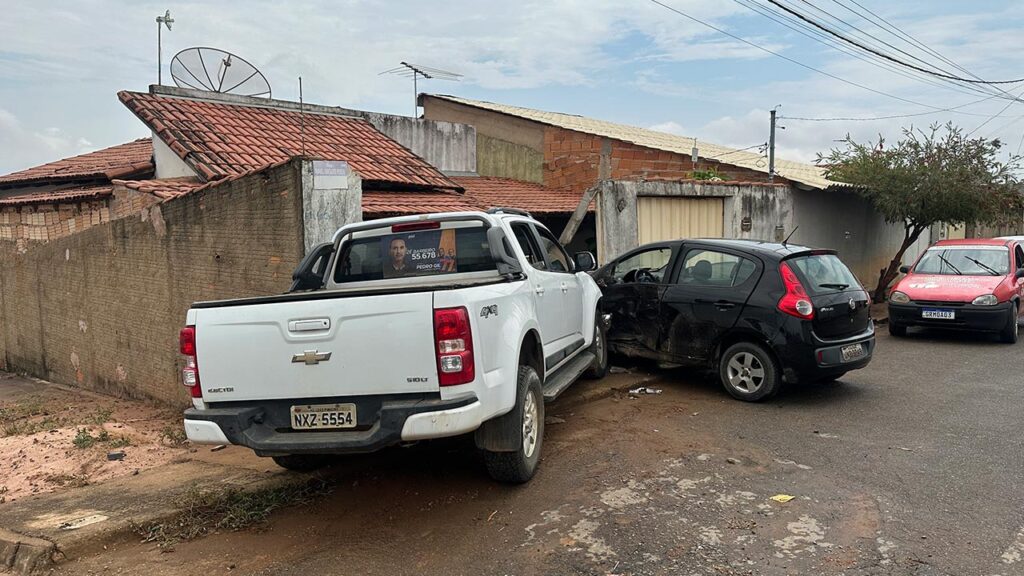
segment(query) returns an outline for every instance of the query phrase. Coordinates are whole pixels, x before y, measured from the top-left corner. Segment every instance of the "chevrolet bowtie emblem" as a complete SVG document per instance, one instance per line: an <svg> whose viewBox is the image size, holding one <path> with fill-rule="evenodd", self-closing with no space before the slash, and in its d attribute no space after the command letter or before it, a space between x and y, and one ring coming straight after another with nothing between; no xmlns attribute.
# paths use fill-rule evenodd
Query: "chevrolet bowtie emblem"
<svg viewBox="0 0 1024 576"><path fill-rule="evenodd" d="M307 350L302 353L294 354L291 361L293 363L303 363L307 365L316 365L321 362L325 362L330 360L332 352L320 353L316 350Z"/></svg>

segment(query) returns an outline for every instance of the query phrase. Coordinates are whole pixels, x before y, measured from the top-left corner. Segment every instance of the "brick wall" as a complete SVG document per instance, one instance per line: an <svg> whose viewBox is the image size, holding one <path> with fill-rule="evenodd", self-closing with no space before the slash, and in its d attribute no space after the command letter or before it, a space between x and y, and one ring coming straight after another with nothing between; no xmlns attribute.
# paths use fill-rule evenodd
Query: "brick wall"
<svg viewBox="0 0 1024 576"><path fill-rule="evenodd" d="M692 178L693 170L716 170L725 181L753 182L767 182L767 175L756 171L701 159L694 165L689 155L656 150L639 146L626 142L554 127L547 127L544 134L544 183L549 187L566 188L581 193L601 179L628 180L679 180ZM777 182L785 183L784 179L776 178Z"/></svg>
<svg viewBox="0 0 1024 576"><path fill-rule="evenodd" d="M101 223L79 233L19 250L15 242L0 239L0 365L48 379L116 395L175 403L186 403L187 396L177 377L177 334L193 301L285 292L303 250L302 202L299 166L294 162L263 173L252 175L144 209L139 215Z"/></svg>
<svg viewBox="0 0 1024 576"><path fill-rule="evenodd" d="M105 223L115 219L139 213L146 207L159 202L158 197L130 190L115 191L114 196L102 199L69 203L7 206L0 209L0 240L10 240L21 241L23 246L30 242L45 242L81 232L93 226Z"/></svg>

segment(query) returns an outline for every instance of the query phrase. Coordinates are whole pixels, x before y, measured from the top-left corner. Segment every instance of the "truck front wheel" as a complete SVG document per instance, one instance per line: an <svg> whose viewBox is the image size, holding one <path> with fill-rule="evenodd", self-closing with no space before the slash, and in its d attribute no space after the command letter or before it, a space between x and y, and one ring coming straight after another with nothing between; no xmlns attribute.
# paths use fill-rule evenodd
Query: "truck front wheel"
<svg viewBox="0 0 1024 576"><path fill-rule="evenodd" d="M533 476L539 463L544 431L544 403L540 380L535 370L529 366L520 366L518 370L516 403L511 413L502 417L502 424L509 428L501 432L510 435L517 435L520 439L514 451L483 451L483 460L491 477L501 482L520 484L529 481Z"/></svg>

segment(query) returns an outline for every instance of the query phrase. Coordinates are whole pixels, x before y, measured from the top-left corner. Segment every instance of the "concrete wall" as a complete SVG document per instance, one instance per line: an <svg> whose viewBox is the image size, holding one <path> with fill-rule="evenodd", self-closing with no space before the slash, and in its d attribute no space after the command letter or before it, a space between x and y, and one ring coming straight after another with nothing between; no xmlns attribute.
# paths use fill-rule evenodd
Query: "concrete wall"
<svg viewBox="0 0 1024 576"><path fill-rule="evenodd" d="M362 181L358 174L351 170L346 162L326 161L304 161L302 165L302 190L305 252L309 252L318 244L331 241L336 230L345 224L362 221Z"/></svg>
<svg viewBox="0 0 1024 576"><path fill-rule="evenodd" d="M602 182L597 198L599 239L598 246L600 261L604 263L639 245L637 198L646 196L667 197L723 197L723 234L727 238L775 239L777 229L791 231L794 221L794 204L790 186L762 184L729 184L691 181L624 181L615 180ZM744 217L750 217L751 229L744 232L742 224Z"/></svg>
<svg viewBox="0 0 1024 576"><path fill-rule="evenodd" d="M193 301L279 293L288 289L291 274L304 252L300 165L296 161L274 169L235 180L147 208L139 215L101 224L77 234L19 251L14 242L0 240L0 362L8 369L111 394L174 403L186 402L185 388L179 383L177 334Z"/></svg>
<svg viewBox="0 0 1024 576"><path fill-rule="evenodd" d="M195 178L199 176L193 169L162 141L162 139L154 132L152 133L153 153L155 168L154 178L160 179L169 178L182 178L184 177Z"/></svg>
<svg viewBox="0 0 1024 576"><path fill-rule="evenodd" d="M840 190L814 191L795 190L793 195L794 201L794 221L800 228L793 234L792 242L817 247L835 249L866 288L873 289L877 282L880 270L885 267L896 253L904 237L903 226L888 224L873 208L869 202L854 192L845 192ZM910 262L928 245L930 238L927 232L907 253L903 261Z"/></svg>

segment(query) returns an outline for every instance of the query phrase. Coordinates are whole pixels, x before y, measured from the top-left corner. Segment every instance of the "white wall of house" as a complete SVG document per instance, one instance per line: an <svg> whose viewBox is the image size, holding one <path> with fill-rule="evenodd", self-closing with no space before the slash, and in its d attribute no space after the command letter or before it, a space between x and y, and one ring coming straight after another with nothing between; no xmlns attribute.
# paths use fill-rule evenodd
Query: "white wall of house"
<svg viewBox="0 0 1024 576"><path fill-rule="evenodd" d="M155 178L169 178L198 177L198 174L190 167L173 151L154 133L152 137L155 168Z"/></svg>

